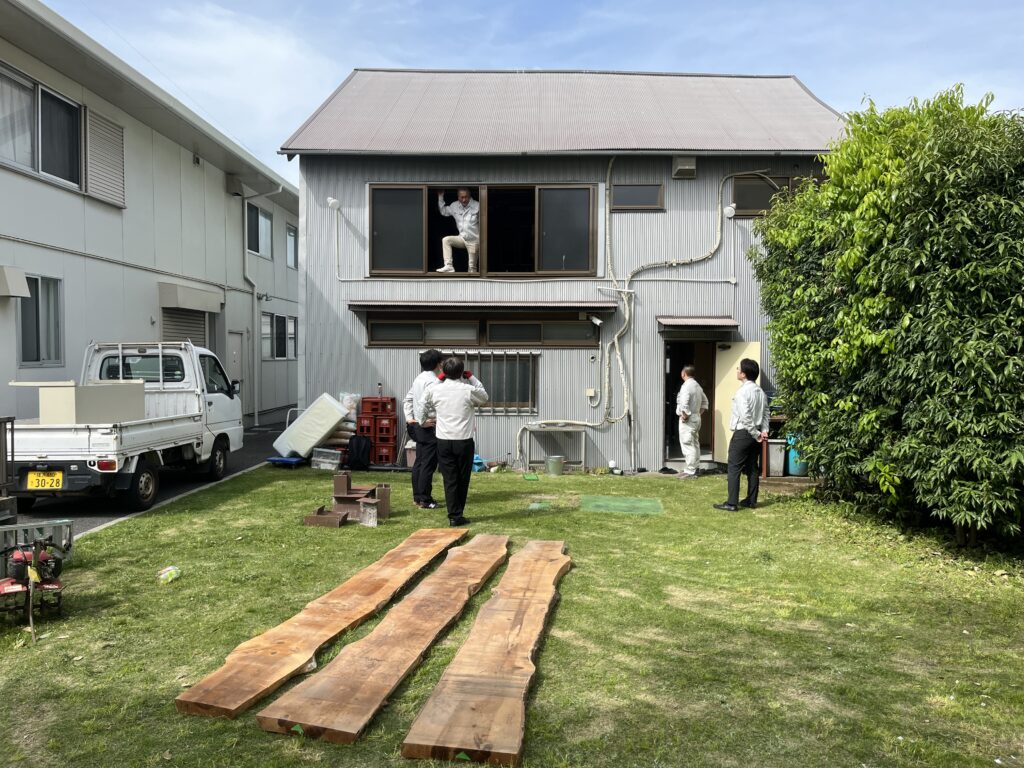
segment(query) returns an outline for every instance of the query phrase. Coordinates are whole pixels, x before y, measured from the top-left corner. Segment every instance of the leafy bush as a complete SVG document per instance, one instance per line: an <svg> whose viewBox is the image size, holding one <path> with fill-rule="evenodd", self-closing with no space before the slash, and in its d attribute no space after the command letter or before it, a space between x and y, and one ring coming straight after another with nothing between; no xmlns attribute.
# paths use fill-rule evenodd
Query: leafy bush
<svg viewBox="0 0 1024 768"><path fill-rule="evenodd" d="M1011 535L1019 535L1024 497L1024 152L1024 117L990 110L991 98L966 106L960 86L925 101L879 112L873 104L848 116L847 135L823 159L827 180L819 185L807 182L795 194L777 197L772 211L757 224L764 248L750 251L767 313L780 397L808 460L846 498L900 515L926 512L969 530L992 528Z"/></svg>

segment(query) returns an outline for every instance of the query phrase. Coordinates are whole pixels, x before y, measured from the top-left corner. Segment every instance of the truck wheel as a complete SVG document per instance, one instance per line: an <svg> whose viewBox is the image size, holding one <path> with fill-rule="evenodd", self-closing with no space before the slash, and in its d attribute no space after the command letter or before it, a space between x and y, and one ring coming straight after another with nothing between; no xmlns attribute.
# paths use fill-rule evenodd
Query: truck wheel
<svg viewBox="0 0 1024 768"><path fill-rule="evenodd" d="M227 472L228 456L227 444L221 439L216 440L212 449L210 457L206 464L205 475L208 480L215 481L222 479Z"/></svg>
<svg viewBox="0 0 1024 768"><path fill-rule="evenodd" d="M36 497L17 497L17 510L19 514L28 514L33 507L36 501Z"/></svg>
<svg viewBox="0 0 1024 768"><path fill-rule="evenodd" d="M125 492L125 502L129 509L136 511L145 511L154 505L159 488L159 476L157 468L145 460L140 459L131 480L130 488Z"/></svg>

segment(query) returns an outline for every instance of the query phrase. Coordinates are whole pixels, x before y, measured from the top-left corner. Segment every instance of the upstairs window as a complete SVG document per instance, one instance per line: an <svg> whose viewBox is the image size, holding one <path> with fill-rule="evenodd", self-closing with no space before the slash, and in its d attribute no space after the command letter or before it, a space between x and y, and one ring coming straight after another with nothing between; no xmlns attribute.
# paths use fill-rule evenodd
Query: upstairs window
<svg viewBox="0 0 1024 768"><path fill-rule="evenodd" d="M249 251L268 259L272 259L272 216L267 212L252 203L247 203L247 236L248 240L247 247Z"/></svg>
<svg viewBox="0 0 1024 768"><path fill-rule="evenodd" d="M787 177L770 177L772 184L762 177L756 176L741 176L733 178L733 201L736 211L736 216L745 217L761 216L771 208L773 197L783 191L789 191L791 179Z"/></svg>
<svg viewBox="0 0 1024 768"><path fill-rule="evenodd" d="M0 67L0 161L78 188L82 187L82 106L6 68Z"/></svg>
<svg viewBox="0 0 1024 768"><path fill-rule="evenodd" d="M479 241L477 245L477 274L516 277L542 274L593 275L595 271L596 223L594 185L452 185L444 188L421 185L372 185L370 191L370 270L372 274L409 274L434 275L443 264L443 239L460 233L453 217L442 215L437 206L438 193L443 193L445 204L451 207L456 201L456 189L465 187L479 206ZM469 253L465 248L453 247L453 264L456 274L468 274Z"/></svg>

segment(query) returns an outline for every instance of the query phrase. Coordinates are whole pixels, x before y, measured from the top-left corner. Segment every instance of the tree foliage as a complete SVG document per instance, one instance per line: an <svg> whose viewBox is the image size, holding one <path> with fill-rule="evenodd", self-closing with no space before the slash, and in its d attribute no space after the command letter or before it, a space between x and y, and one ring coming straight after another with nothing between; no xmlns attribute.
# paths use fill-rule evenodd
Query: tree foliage
<svg viewBox="0 0 1024 768"><path fill-rule="evenodd" d="M769 323L779 393L804 454L838 491L857 502L898 514L926 512L960 526L1019 534L1024 496L1024 117L990 110L991 98L967 105L958 86L929 100L879 112L873 104L848 116L846 135L823 159L827 180L819 185L808 182L792 195L777 197L771 212L757 224L763 247L751 253Z"/></svg>

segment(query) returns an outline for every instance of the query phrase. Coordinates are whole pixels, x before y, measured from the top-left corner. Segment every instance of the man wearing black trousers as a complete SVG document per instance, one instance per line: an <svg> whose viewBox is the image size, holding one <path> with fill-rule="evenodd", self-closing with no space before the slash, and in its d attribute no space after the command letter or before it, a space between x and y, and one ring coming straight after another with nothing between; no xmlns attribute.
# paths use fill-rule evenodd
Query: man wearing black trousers
<svg viewBox="0 0 1024 768"><path fill-rule="evenodd" d="M745 358L740 361L736 376L742 384L733 399L730 428L733 432L728 451L728 498L725 503L713 505L717 509L734 512L740 507L756 508L759 486L759 461L762 443L768 436L769 418L766 394L756 383L759 373L759 366L756 361ZM747 497L739 501L740 473L747 475Z"/></svg>
<svg viewBox="0 0 1024 768"><path fill-rule="evenodd" d="M403 408L409 436L416 444L416 457L412 470L413 500L417 507L424 509L435 509L439 506L432 496L432 484L433 474L437 466L437 442L435 432L435 420L433 411L424 412L422 400L423 394L427 387L437 382L440 363L444 355L439 350L431 349L420 354L421 373L417 376L403 401Z"/></svg>
<svg viewBox="0 0 1024 768"><path fill-rule="evenodd" d="M439 468L443 477L449 522L452 527L469 524L464 512L472 470L475 447L473 436L475 421L475 408L487 402L489 397L481 382L465 369L462 361L455 357L450 357L442 363L442 379L425 390L422 400L425 409L434 409L436 416L436 431Z"/></svg>

